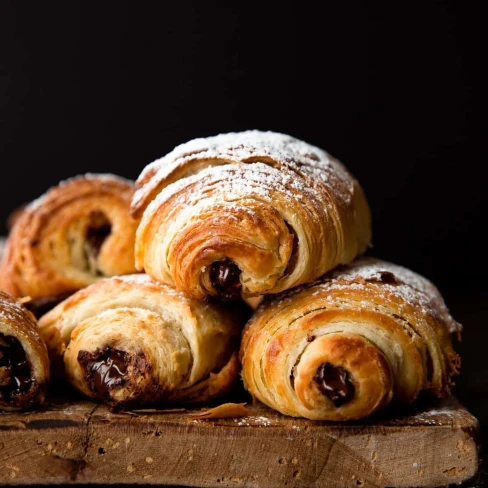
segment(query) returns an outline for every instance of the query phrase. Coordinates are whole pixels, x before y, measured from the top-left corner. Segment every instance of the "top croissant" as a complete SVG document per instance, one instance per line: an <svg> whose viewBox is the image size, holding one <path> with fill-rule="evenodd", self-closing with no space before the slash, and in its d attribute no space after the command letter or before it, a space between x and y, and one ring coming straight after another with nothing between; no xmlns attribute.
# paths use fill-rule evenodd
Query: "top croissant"
<svg viewBox="0 0 488 488"><path fill-rule="evenodd" d="M250 130L195 139L178 146L168 154L146 166L137 180L131 210L133 216L141 218L136 237L135 251L136 267L159 281L171 285L197 299L214 296L225 300L277 293L314 280L338 265L348 263L366 250L371 241L371 219L369 207L361 186L343 164L323 150L286 134L267 131Z"/></svg>

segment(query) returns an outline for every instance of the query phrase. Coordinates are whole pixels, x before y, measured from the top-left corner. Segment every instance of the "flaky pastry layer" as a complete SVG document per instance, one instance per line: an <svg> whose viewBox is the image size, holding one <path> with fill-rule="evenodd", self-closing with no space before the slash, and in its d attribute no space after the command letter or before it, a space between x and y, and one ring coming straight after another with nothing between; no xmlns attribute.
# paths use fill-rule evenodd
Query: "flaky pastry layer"
<svg viewBox="0 0 488 488"><path fill-rule="evenodd" d="M245 327L240 352L244 385L252 395L262 402L284 414L318 420L347 420L364 418L384 408L391 402L397 405L408 405L415 401L423 390L438 398L448 394L454 376L459 371L460 359L452 347L452 334L460 334L461 326L451 317L439 292L431 282L406 268L373 258L361 258L350 264L342 267L315 282L266 299Z"/></svg>
<svg viewBox="0 0 488 488"><path fill-rule="evenodd" d="M276 293L313 280L340 264L348 263L366 250L371 240L370 211L364 194L358 182L341 163L323 150L285 134L257 131L246 131L193 140L180 146L164 157L147 166L136 182L137 189L132 202L132 214L142 219L137 231L135 254L138 269L198 299L211 295L223 298L250 297Z"/></svg>
<svg viewBox="0 0 488 488"><path fill-rule="evenodd" d="M19 302L9 294L0 291L0 410L12 411L29 409L42 403L45 399L47 386L49 380L50 366L47 349L40 336L34 316Z"/></svg>
<svg viewBox="0 0 488 488"><path fill-rule="evenodd" d="M206 400L226 392L238 378L239 366L237 355L240 332L248 316L248 308L196 301L175 290L143 274L108 278L79 291L47 313L39 321L41 334L47 345L58 375L66 375L71 384L88 396L112 403L122 405L172 401L195 402Z"/></svg>
<svg viewBox="0 0 488 488"><path fill-rule="evenodd" d="M25 207L16 220L8 237L0 269L0 288L18 297L30 296L33 300L48 298L63 297L104 277L135 272L134 251L135 234L138 221L130 216L129 209L134 190L133 182L114 175L104 174L87 174L64 181L49 190L41 197Z"/></svg>

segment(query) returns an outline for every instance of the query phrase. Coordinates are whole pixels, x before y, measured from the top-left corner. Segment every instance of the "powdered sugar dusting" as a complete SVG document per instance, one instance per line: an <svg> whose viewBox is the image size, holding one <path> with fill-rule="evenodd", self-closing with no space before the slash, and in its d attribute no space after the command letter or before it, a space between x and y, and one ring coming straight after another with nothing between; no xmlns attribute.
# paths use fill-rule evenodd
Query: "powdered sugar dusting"
<svg viewBox="0 0 488 488"><path fill-rule="evenodd" d="M441 407L443 408L436 409L432 409L421 412L416 415L416 417L431 417L444 416L455 417L455 412L451 409L453 408L445 407Z"/></svg>
<svg viewBox="0 0 488 488"><path fill-rule="evenodd" d="M183 293L174 288L156 280L144 273L136 273L134 274L122 275L106 278L101 281L105 282L114 281L122 281L132 287L141 287L148 286L153 289L155 288L159 289L160 293L166 296L171 296L176 298L181 302L185 302L189 303L193 300Z"/></svg>
<svg viewBox="0 0 488 488"><path fill-rule="evenodd" d="M212 137L195 139L179 146L165 156L146 166L135 184L139 187L133 201L133 208L138 208L156 188L167 180L171 183L180 178L184 179L211 166L246 165L252 163L259 163L279 169L284 178L290 178L303 187L324 186L341 204L350 205L354 189L353 178L342 164L323 150L286 134L268 131L251 130L216 135Z"/></svg>
<svg viewBox="0 0 488 488"><path fill-rule="evenodd" d="M157 209L171 198L184 190L190 189L195 198L195 202L205 200L211 187L215 193L211 195L212 201L224 201L229 202L238 201L251 196L257 198L269 201L276 191L293 201L307 197L318 201L319 196L302 181L278 170L261 163L253 163L246 169L236 166L220 166L207 168L198 174L182 179L163 189L148 208L144 218L149 218ZM185 193L184 198L188 200L189 196ZM323 211L327 211L324 206Z"/></svg>
<svg viewBox="0 0 488 488"><path fill-rule="evenodd" d="M304 289L312 287L316 288L315 294L319 294L323 291L344 290L363 290L371 283L379 284L385 291L411 305L425 310L437 316L446 326L451 334L461 330L461 325L452 318L438 289L426 278L404 267L372 257L362 257L347 265L337 268L315 282L285 292L278 297L279 300L286 301L292 296Z"/></svg>
<svg viewBox="0 0 488 488"><path fill-rule="evenodd" d="M433 299L438 297L438 293L433 284L424 277L404 267L385 261L369 257L359 259L340 269L331 273L331 278L334 279L350 281L360 279L364 281L385 281L385 273L390 273L396 281L406 285L427 295L431 295Z"/></svg>
<svg viewBox="0 0 488 488"><path fill-rule="evenodd" d="M261 416L246 416L248 417L234 419L234 422L239 426L257 426L268 427L273 425L273 421L267 417Z"/></svg>
<svg viewBox="0 0 488 488"><path fill-rule="evenodd" d="M148 284L155 283L155 281L145 273L140 273L138 274L133 274L125 275L114 277L113 279L117 279L131 284L138 285L143 285ZM111 277L107 279L112 279Z"/></svg>
<svg viewBox="0 0 488 488"><path fill-rule="evenodd" d="M449 405L445 405L438 408L433 408L419 412L418 412L411 416L411 422L421 423L423 425L433 425L444 426L454 422L455 420L459 418L459 413L455 410Z"/></svg>
<svg viewBox="0 0 488 488"><path fill-rule="evenodd" d="M461 330L461 325L452 318L439 291L431 281L415 272L404 267L385 261L369 257L364 257L353 262L342 270L331 273L332 280L337 280L371 282L380 282L393 294L399 297L408 303L423 307L440 316L447 325L451 333Z"/></svg>
<svg viewBox="0 0 488 488"><path fill-rule="evenodd" d="M288 135L270 131L249 130L241 132L232 132L205 138L197 138L180 145L164 157L157 160L147 166L141 175L141 179L148 172L158 171L162 169L169 169L168 164L175 163L179 160L195 157L202 159L210 159L224 157L231 162L238 162L247 160L251 158L255 161L259 161L259 158L272 158L291 163L295 160L297 155L308 162L313 166L328 166L332 163L329 155L321 149Z"/></svg>

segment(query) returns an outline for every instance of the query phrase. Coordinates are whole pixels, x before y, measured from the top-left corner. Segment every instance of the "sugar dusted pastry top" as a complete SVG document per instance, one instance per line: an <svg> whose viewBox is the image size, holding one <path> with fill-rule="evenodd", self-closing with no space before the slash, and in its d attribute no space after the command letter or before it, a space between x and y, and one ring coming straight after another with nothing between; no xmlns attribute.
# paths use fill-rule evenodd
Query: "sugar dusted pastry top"
<svg viewBox="0 0 488 488"><path fill-rule="evenodd" d="M321 149L289 135L270 131L249 130L241 132L231 132L205 138L197 138L177 146L173 151L146 166L135 183L138 188L132 204L133 213L139 214L162 188L175 181L195 173L209 166L218 165L260 162L270 166L284 166L290 169L293 173L267 175L263 167L263 193L267 185L273 185L273 178L282 178L286 184L295 171L298 175L303 171L312 178L317 178L326 185L330 186L337 198L345 204L350 202L354 188L349 174L344 165ZM298 189L306 191L308 187L296 179L292 184ZM246 185L245 181L240 180L236 185ZM192 161L199 161L196 167L192 165Z"/></svg>
<svg viewBox="0 0 488 488"><path fill-rule="evenodd" d="M348 420L364 418L392 404L405 406L414 402L422 392L439 398L449 394L453 377L459 372L460 358L453 348L452 335L461 333L461 327L450 314L438 290L429 280L401 266L373 258L360 258L325 275L318 280L264 299L245 327L240 348L244 385L259 400L285 414L319 420Z"/></svg>
<svg viewBox="0 0 488 488"><path fill-rule="evenodd" d="M312 280L339 264L349 262L366 249L372 239L369 207L360 185L342 164L322 149L285 134L253 130L197 139L187 142L145 168L136 182L136 190L131 207L133 215L141 218L136 237L135 258L138 269L199 299L209 295L225 296L237 291L224 289L227 284L215 280L215 276L233 275L236 279L230 284L244 297L278 292Z"/></svg>
<svg viewBox="0 0 488 488"><path fill-rule="evenodd" d="M328 274L326 279L310 284L318 289L331 290L349 289L364 290L368 284L377 284L385 292L394 296L405 303L420 310L433 314L441 320L446 332L455 333L462 331L462 326L451 316L443 298L438 289L432 282L423 276L403 266L373 257L362 257L344 266L340 266ZM298 287L280 295L281 299L286 299L299 292L304 287Z"/></svg>

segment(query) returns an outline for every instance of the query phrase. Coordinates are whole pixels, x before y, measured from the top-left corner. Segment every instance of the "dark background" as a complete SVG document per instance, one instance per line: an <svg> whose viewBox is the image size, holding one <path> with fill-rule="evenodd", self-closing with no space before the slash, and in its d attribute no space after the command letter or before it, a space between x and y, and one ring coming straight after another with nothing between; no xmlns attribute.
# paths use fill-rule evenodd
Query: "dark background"
<svg viewBox="0 0 488 488"><path fill-rule="evenodd" d="M164 2L2 2L0 8L0 160L1 167L0 234L5 232L4 222L11 211L24 202L32 200L61 179L86 172L111 172L135 179L146 165L191 138L254 128L284 132L321 147L340 159L362 183L372 209L374 221L374 254L406 266L430 278L440 288L453 315L464 325L464 338L460 348L464 367L455 392L487 428L488 421L487 299L484 227L487 198L483 171L488 151L481 144L480 72L487 59L480 36L483 16L470 5L454 1L441 2L423 1L418 9L401 2L323 2L320 10L306 7L306 3Z"/></svg>

